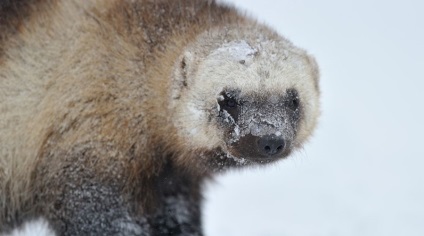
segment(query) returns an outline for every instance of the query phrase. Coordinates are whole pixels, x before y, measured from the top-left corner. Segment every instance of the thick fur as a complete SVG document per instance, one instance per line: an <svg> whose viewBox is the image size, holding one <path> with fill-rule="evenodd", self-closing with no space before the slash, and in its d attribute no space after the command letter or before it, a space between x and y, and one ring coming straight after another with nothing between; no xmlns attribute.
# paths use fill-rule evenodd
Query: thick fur
<svg viewBox="0 0 424 236"><path fill-rule="evenodd" d="M231 7L204 0L79 1L75 0L37 1L2 1L0 8L0 231L9 232L29 219L44 217L58 235L202 235L200 211L202 182L215 172L227 166L254 164L254 161L240 161L243 157L232 151L223 128L214 119L220 115L217 100L224 88L235 88L241 91L241 96L267 101L268 95L274 98L285 96L287 89L296 89L302 105L299 121L290 129L276 121L272 125L276 130L262 129L259 133L281 132L292 144L290 148L299 148L313 132L318 114L318 72L314 59L268 28L241 14ZM242 136L250 132L248 126L240 131Z"/></svg>

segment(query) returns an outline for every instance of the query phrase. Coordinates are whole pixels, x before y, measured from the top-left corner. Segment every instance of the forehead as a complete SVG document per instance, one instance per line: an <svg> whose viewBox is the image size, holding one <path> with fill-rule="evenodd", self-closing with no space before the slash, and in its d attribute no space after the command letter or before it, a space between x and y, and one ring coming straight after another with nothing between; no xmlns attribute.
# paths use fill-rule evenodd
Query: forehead
<svg viewBox="0 0 424 236"><path fill-rule="evenodd" d="M281 94L285 93L287 89L292 89L307 84L311 84L312 76L311 69L306 55L302 50L292 47L288 42L275 41L267 40L263 41L259 40L252 40L248 41L242 40L237 40L228 42L213 50L206 58L199 68L204 76L200 80L204 83L208 83L219 88L236 88L240 90L242 94L255 92L260 94L269 93L276 94Z"/></svg>

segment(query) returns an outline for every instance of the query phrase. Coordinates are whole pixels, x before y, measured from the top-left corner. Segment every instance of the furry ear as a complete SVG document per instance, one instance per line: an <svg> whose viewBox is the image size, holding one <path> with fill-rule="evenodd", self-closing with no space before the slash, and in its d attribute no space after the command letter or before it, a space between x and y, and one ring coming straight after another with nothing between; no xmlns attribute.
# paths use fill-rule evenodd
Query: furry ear
<svg viewBox="0 0 424 236"><path fill-rule="evenodd" d="M187 87L187 62L186 62L187 60L185 56L183 56L180 62L180 70L181 70L180 72L182 81L181 82L182 86Z"/></svg>
<svg viewBox="0 0 424 236"><path fill-rule="evenodd" d="M185 87L186 87L190 85L190 77L193 71L194 66L195 68L194 61L195 61L193 53L189 52L185 52L182 56L179 61L180 62L179 66L178 70L179 68L180 84Z"/></svg>
<svg viewBox="0 0 424 236"><path fill-rule="evenodd" d="M307 59L309 64L311 65L312 69L313 76L315 80L315 86L319 91L319 84L320 74L318 65L315 58L313 56L309 55L307 55Z"/></svg>
<svg viewBox="0 0 424 236"><path fill-rule="evenodd" d="M182 56L179 57L179 59L175 65L174 72L172 80L173 81L172 88L173 92L172 93L172 97L175 99L179 99L181 95L182 91L183 91L189 87L191 83L190 78L192 75L193 70L194 66L193 64L194 62L194 58L193 54L189 52L185 52Z"/></svg>

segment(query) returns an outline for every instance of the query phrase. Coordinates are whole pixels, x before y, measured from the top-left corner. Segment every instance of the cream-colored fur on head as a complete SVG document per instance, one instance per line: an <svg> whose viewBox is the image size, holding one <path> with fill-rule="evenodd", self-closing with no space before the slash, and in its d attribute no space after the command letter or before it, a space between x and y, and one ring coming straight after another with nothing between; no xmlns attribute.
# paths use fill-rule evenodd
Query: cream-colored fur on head
<svg viewBox="0 0 424 236"><path fill-rule="evenodd" d="M26 222L20 227L13 230L8 234L4 234L0 235L1 236L54 236L56 235L50 227L47 221L41 218L39 219Z"/></svg>
<svg viewBox="0 0 424 236"><path fill-rule="evenodd" d="M305 51L294 46L287 40L261 28L243 28L230 26L223 32L218 30L206 33L198 37L196 46L188 47L180 60L184 60L184 71L176 71L175 76L180 75L180 80L185 80L186 88L174 87L173 96L180 98L169 105L176 112L174 123L179 133L190 147L209 150L219 147L227 151L224 141L224 133L210 117L218 115L219 109L218 101L222 91L226 89L239 89L243 95L256 94L260 96L268 96L270 100L283 96L288 88L298 91L304 113L293 144L297 147L301 146L311 134L315 126L319 111L318 71L313 57L309 56ZM219 38L225 35L225 39ZM177 65L178 70L182 70Z"/></svg>

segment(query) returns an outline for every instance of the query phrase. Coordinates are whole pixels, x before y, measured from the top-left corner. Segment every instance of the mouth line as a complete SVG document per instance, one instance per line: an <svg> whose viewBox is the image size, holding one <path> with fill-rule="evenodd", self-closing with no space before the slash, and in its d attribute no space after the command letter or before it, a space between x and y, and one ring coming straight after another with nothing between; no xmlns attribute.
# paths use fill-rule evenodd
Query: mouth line
<svg viewBox="0 0 424 236"><path fill-rule="evenodd" d="M283 152L276 155L258 155L252 156L247 153L247 155L240 152L236 149L231 149L229 150L232 156L239 158L243 158L252 162L261 163L268 163L280 160L285 159L289 157L292 151L290 148L285 149Z"/></svg>
<svg viewBox="0 0 424 236"><path fill-rule="evenodd" d="M280 160L287 158L287 156L284 156L280 155L275 157L270 156L264 157L248 157L244 156L243 158L244 158L250 161L261 163L268 163Z"/></svg>

